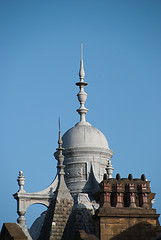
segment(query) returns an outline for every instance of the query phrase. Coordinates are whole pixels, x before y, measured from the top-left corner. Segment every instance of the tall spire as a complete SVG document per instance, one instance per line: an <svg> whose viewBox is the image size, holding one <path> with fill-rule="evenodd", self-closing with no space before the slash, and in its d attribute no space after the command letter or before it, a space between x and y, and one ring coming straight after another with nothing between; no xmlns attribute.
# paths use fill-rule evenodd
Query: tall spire
<svg viewBox="0 0 161 240"><path fill-rule="evenodd" d="M63 156L62 152L64 149L62 147L63 142L62 141L60 127L60 117L59 119L59 133L58 144L58 148L55 150L58 150L58 156L57 154L56 158L58 162L57 166L58 172L58 187L56 191L57 191L57 199L61 200L64 199L72 200L72 198L70 194L69 190L66 185L64 178L65 173L64 170L65 166L63 164L64 160L64 156Z"/></svg>
<svg viewBox="0 0 161 240"><path fill-rule="evenodd" d="M80 115L80 122L77 124L88 125L90 124L88 123L87 123L85 119L85 115L88 111L88 110L84 105L86 101L87 97L87 93L84 91L84 87L89 84L85 82L84 83L85 71L84 73L83 58L83 44L81 41L81 55L80 68L79 75L80 81L75 84L78 86L79 86L80 90L78 94L77 95L78 99L80 103L80 107L81 108L77 109L77 111Z"/></svg>
<svg viewBox="0 0 161 240"><path fill-rule="evenodd" d="M62 141L60 127L60 117L59 120L59 131L58 144L58 148L55 150L58 150L58 158L57 156L58 164L57 166L58 170L59 180L61 179L61 175L62 175L66 174L64 172L64 164L63 166L64 157L62 153L62 152L64 149L62 148L62 144L63 142Z"/></svg>

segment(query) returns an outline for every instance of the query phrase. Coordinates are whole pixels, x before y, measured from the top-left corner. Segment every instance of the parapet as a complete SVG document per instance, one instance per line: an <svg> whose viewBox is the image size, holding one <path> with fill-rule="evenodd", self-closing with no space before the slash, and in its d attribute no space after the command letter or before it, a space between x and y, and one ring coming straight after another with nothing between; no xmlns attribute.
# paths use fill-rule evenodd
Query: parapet
<svg viewBox="0 0 161 240"><path fill-rule="evenodd" d="M144 174L142 174L140 179L136 178L134 180L132 174L129 174L128 178L121 178L119 174L117 174L115 178L108 179L107 175L105 173L103 180L100 184L100 207L104 207L127 208L141 208L148 209L152 208L152 200L154 199L155 193L152 193L150 188L149 181L147 181Z"/></svg>

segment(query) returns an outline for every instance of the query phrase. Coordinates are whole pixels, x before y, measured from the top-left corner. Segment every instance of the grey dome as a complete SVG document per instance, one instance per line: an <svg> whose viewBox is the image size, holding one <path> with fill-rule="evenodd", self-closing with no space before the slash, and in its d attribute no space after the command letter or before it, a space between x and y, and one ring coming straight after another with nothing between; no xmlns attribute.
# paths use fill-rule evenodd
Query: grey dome
<svg viewBox="0 0 161 240"><path fill-rule="evenodd" d="M72 128L67 131L63 136L62 138L63 142L63 146L64 148L87 147L98 148L109 149L109 146L107 141L105 137L102 132L95 128L90 125L81 125L77 124Z"/></svg>

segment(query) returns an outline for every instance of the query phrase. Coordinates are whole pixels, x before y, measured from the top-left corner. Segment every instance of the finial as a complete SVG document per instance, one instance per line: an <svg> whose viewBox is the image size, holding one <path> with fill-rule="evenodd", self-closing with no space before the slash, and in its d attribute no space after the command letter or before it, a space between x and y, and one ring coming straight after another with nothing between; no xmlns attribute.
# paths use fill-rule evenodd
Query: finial
<svg viewBox="0 0 161 240"><path fill-rule="evenodd" d="M25 177L23 175L23 171L19 171L19 175L17 179L19 187L19 193L21 191L25 192L25 190L23 188L25 180Z"/></svg>
<svg viewBox="0 0 161 240"><path fill-rule="evenodd" d="M57 149L62 149L62 141L61 137L60 124L60 116L59 118L59 136L58 140L59 148Z"/></svg>
<svg viewBox="0 0 161 240"><path fill-rule="evenodd" d="M60 130L60 116L59 118L59 132Z"/></svg>
<svg viewBox="0 0 161 240"><path fill-rule="evenodd" d="M81 41L81 55L80 68L79 75L81 83L82 82L84 82L84 80L83 80L85 76L84 68L83 63L83 44Z"/></svg>
<svg viewBox="0 0 161 240"><path fill-rule="evenodd" d="M78 99L80 103L80 107L81 108L77 109L77 111L80 115L80 122L77 124L89 125L90 125L90 124L86 122L85 118L85 114L89 111L88 110L84 105L86 101L87 97L87 93L84 91L84 87L89 84L85 82L84 83L85 71L84 73L83 60L83 44L81 41L81 53L80 70L79 72L80 82L77 82L76 85L79 86L80 90L78 94L77 95Z"/></svg>
<svg viewBox="0 0 161 240"><path fill-rule="evenodd" d="M83 44L81 40L81 60L83 60Z"/></svg>
<svg viewBox="0 0 161 240"><path fill-rule="evenodd" d="M108 160L107 171L108 177L109 179L112 178L112 175L114 168L112 167L111 160Z"/></svg>
<svg viewBox="0 0 161 240"><path fill-rule="evenodd" d="M63 166L64 157L62 153L62 152L64 149L62 147L63 142L61 137L60 124L60 116L59 118L59 131L58 144L58 148L55 150L58 150L58 156L56 158L58 161L57 168L59 169L58 173L59 175L63 174L64 176L64 164Z"/></svg>

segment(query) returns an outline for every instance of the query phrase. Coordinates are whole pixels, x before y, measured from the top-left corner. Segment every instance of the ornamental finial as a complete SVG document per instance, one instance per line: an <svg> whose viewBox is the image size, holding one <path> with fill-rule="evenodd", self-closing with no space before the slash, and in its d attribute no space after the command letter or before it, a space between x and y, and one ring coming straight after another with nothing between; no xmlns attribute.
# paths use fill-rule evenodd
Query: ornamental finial
<svg viewBox="0 0 161 240"><path fill-rule="evenodd" d="M84 82L84 80L83 80L85 76L84 68L83 63L83 44L81 41L81 55L80 68L79 74L80 80L80 82Z"/></svg>
<svg viewBox="0 0 161 240"><path fill-rule="evenodd" d="M63 166L64 157L62 153L63 149L64 150L62 146L63 142L61 137L60 124L60 117L59 119L59 131L58 144L58 148L55 150L58 150L58 155L56 159L58 160L58 162L57 167L59 171L58 170L58 175L64 175L64 164Z"/></svg>
<svg viewBox="0 0 161 240"><path fill-rule="evenodd" d="M111 160L108 160L107 171L108 177L109 179L112 178L112 175L114 168L112 167Z"/></svg>
<svg viewBox="0 0 161 240"><path fill-rule="evenodd" d="M57 149L62 149L62 142L63 144L61 136L60 123L60 116L59 118L59 135L58 142L59 148Z"/></svg>
<svg viewBox="0 0 161 240"><path fill-rule="evenodd" d="M19 175L17 179L19 187L19 192L23 192L21 191L25 192L25 190L23 188L25 181L25 177L23 175L23 171L19 171Z"/></svg>
<svg viewBox="0 0 161 240"><path fill-rule="evenodd" d="M78 99L80 103L80 107L81 108L77 109L77 111L80 115L80 122L78 124L86 125L90 125L85 119L85 115L88 111L88 110L84 105L86 101L87 97L87 93L84 91L84 87L89 84L85 82L84 83L85 71L84 73L83 58L83 44L81 41L81 55L80 68L79 75L80 81L75 84L78 86L79 86L80 90L78 94L77 95Z"/></svg>
<svg viewBox="0 0 161 240"><path fill-rule="evenodd" d="M83 60L83 44L81 40L81 60Z"/></svg>

